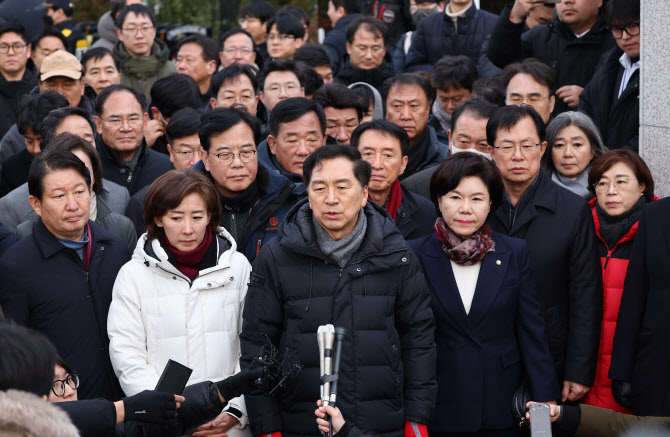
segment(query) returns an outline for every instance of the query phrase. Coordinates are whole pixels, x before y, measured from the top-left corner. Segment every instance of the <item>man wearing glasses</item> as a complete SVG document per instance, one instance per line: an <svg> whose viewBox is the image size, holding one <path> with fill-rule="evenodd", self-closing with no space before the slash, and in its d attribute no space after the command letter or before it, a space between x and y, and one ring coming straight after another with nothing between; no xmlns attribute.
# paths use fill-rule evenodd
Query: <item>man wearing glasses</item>
<svg viewBox="0 0 670 437"><path fill-rule="evenodd" d="M23 27L16 25L6 25L0 29L0 137L4 137L12 125L16 123L16 116L21 98L32 90L38 83L37 72L32 62L28 64L31 53L31 47Z"/></svg>
<svg viewBox="0 0 670 437"><path fill-rule="evenodd" d="M149 95L151 87L156 80L176 72L176 67L170 60L170 54L169 49L165 43L156 37L156 18L150 8L140 4L133 4L125 7L120 13L117 19L117 35L119 39L113 49L113 56L120 62L121 78L121 83L129 85L141 91L145 96Z"/></svg>
<svg viewBox="0 0 670 437"><path fill-rule="evenodd" d="M292 59L297 49L303 45L305 36L305 29L300 20L293 16L286 14L282 14L270 19L267 24L267 43L269 56L273 59Z"/></svg>
<svg viewBox="0 0 670 437"><path fill-rule="evenodd" d="M492 145L492 157L502 176L505 190L503 202L487 222L496 232L526 240L542 309L546 324L548 340L562 392L561 400L575 402L582 398L593 384L599 347L602 312L602 286L601 269L592 214L585 200L552 182L539 166L546 147L544 122L536 111L528 105L510 105L498 109L488 121L486 129L488 144Z"/></svg>
<svg viewBox="0 0 670 437"><path fill-rule="evenodd" d="M550 67L535 59L527 59L520 63L515 63L507 66L503 71L503 84L506 89L506 105L524 105L531 106L541 117L546 127L549 122L555 106L554 74Z"/></svg>
<svg viewBox="0 0 670 437"><path fill-rule="evenodd" d="M628 149L638 152L639 116L640 48L640 0L611 0L606 7L606 17L617 45L607 54L581 96L579 110L589 115L600 130L605 144L609 149Z"/></svg>
<svg viewBox="0 0 670 437"><path fill-rule="evenodd" d="M256 45L251 35L246 31L242 29L232 29L224 34L221 38L221 50L219 54L222 68L225 68L235 63L245 65L255 65L257 56ZM263 60L259 57L259 65L263 66Z"/></svg>

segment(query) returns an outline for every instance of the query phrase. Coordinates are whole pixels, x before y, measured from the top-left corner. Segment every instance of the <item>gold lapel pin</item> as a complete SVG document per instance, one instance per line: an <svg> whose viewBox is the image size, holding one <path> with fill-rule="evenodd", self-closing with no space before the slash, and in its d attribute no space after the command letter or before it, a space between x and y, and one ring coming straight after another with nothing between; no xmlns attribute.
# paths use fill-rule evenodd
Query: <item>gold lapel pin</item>
<svg viewBox="0 0 670 437"><path fill-rule="evenodd" d="M496 263L496 265L500 266L502 263L500 260L497 260Z"/></svg>

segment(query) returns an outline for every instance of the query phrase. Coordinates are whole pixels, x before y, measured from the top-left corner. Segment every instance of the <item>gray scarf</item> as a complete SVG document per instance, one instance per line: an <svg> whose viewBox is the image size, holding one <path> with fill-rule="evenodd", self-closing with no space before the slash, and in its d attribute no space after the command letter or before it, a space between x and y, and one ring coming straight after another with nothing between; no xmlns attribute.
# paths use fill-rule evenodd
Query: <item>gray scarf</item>
<svg viewBox="0 0 670 437"><path fill-rule="evenodd" d="M433 104L432 108L433 114L436 117L445 133L450 130L451 124L451 114L447 113L441 106L438 99L436 99Z"/></svg>
<svg viewBox="0 0 670 437"><path fill-rule="evenodd" d="M331 258L337 263L340 268L344 268L352 256L359 248L365 236L367 228L367 219L363 209L361 207L356 224L352 231L345 237L337 241L334 240L320 224L312 214L312 219L316 234L318 246L323 254Z"/></svg>
<svg viewBox="0 0 670 437"><path fill-rule="evenodd" d="M552 172L552 176L551 179L560 186L569 190L583 198L588 200L592 197L588 187L588 176L590 165L577 178L573 179L562 175L557 171Z"/></svg>

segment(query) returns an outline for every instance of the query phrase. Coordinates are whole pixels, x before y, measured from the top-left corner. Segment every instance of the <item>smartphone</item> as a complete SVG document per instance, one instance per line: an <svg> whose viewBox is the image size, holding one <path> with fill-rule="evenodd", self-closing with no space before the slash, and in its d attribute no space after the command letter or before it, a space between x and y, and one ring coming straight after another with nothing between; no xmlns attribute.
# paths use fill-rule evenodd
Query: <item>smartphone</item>
<svg viewBox="0 0 670 437"><path fill-rule="evenodd" d="M551 437L552 433L550 413L550 406L546 404L532 404L530 407L530 413L531 421L530 419L531 437Z"/></svg>
<svg viewBox="0 0 670 437"><path fill-rule="evenodd" d="M181 395L193 370L177 362L170 359L167 364L159 380L155 389L156 391L176 394Z"/></svg>

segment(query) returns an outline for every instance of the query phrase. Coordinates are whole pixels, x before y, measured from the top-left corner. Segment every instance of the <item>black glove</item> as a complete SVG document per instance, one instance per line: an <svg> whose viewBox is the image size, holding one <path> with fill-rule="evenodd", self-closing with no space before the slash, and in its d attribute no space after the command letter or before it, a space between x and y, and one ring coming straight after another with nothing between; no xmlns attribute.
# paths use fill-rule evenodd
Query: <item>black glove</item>
<svg viewBox="0 0 670 437"><path fill-rule="evenodd" d="M613 397L617 403L627 408L633 409L632 388L632 383L625 381L613 380L611 389Z"/></svg>
<svg viewBox="0 0 670 437"><path fill-rule="evenodd" d="M219 392L226 402L249 392L253 387L253 381L263 376L263 369L247 369L216 383Z"/></svg>
<svg viewBox="0 0 670 437"><path fill-rule="evenodd" d="M173 394L149 390L145 390L137 394L123 399L125 415L125 421L136 421L149 423L162 424L176 419L176 402Z"/></svg>

